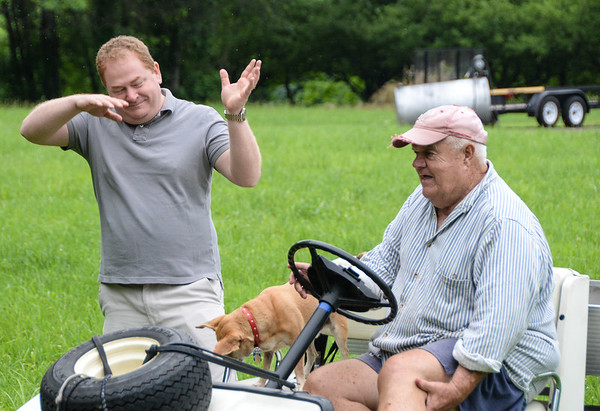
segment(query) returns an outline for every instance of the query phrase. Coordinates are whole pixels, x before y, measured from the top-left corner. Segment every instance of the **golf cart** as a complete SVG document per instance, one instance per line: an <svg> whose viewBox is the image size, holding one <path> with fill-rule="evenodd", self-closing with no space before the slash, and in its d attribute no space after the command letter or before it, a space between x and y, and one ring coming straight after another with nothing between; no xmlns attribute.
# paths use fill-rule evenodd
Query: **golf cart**
<svg viewBox="0 0 600 411"><path fill-rule="evenodd" d="M306 240L293 244L288 253L289 264L299 282L319 300L319 305L299 336L274 371L267 371L195 346L190 337L171 329L152 327L125 330L99 336L71 350L53 364L43 378L39 396L27 403L20 411L41 410L209 410L214 411L242 410L333 411L331 403L324 398L295 390L294 382L288 380L295 366L319 332L330 314L335 311L357 322L373 325L385 324L393 319L397 311L396 301L390 289L375 273L353 256L337 248L318 241ZM242 383L211 383L207 362L215 363L228 368L268 379L266 387L255 387ZM295 255L301 249L308 249L311 259L311 266L308 271L308 281L300 274L295 264ZM370 310L385 307L378 319L361 314ZM317 251L331 254L346 262L343 266L329 260ZM368 287L364 281L365 275L373 281ZM380 290L373 291L373 284Z"/></svg>
<svg viewBox="0 0 600 411"><path fill-rule="evenodd" d="M376 326L391 321L397 313L396 301L389 287L372 271L352 255L322 242L306 240L293 244L288 253L289 264L299 282L320 301L319 306L287 354L272 372L198 348L189 337L170 329L150 328L127 330L94 338L68 352L49 369L42 382L40 393L18 411L60 410L152 410L169 410L173 409L223 411L243 410L334 411L328 399L295 390L294 382L289 380L294 366L301 358L331 312L336 311L350 318L348 344L351 355L366 352L370 337ZM598 406L585 406L586 375L600 375L600 281L593 281L571 269L555 267L553 300L561 360L557 373L548 373L551 382L545 393L527 406L527 411L546 410L575 411L600 410ZM255 387L243 383L211 383L207 362L217 363L230 369L269 379L266 387ZM295 264L296 251L309 249L312 267L308 271L309 283L300 275ZM316 251L321 251L339 257L332 262Z"/></svg>

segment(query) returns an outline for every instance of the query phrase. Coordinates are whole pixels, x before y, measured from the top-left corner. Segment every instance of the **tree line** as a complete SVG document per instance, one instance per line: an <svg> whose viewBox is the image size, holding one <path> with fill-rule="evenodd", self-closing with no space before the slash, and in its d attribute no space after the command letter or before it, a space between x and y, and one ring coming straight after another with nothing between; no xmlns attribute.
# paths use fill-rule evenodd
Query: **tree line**
<svg viewBox="0 0 600 411"><path fill-rule="evenodd" d="M95 70L95 53L101 44L117 34L132 34L145 41L161 68L165 85L179 97L197 101L218 99L220 88L218 68L226 68L235 79L251 58L263 59L261 84L253 96L257 99L296 101L308 82L317 79L344 84L365 102L388 81L401 81L412 62L415 49L474 47L486 49L493 85L499 87L538 85L556 86L600 84L600 38L593 34L600 31L600 3L596 0L195 0L127 0L0 0L0 76L0 101L33 102L79 92L104 92Z"/></svg>

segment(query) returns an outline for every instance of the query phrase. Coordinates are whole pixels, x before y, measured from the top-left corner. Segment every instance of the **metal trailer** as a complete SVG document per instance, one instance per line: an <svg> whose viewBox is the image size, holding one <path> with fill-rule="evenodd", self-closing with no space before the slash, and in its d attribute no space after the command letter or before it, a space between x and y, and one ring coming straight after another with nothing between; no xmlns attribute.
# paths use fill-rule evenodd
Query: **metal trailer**
<svg viewBox="0 0 600 411"><path fill-rule="evenodd" d="M484 124L493 124L497 121L500 114L522 112L531 117L535 117L540 125L546 127L551 127L556 125L561 116L566 127L579 127L583 125L586 114L592 109L600 107L600 86L552 88L546 88L542 86L528 87L490 89L487 76L412 85L398 85L394 91L398 122L413 124L418 116L431 108L441 105L452 104L469 106L475 110ZM523 102L513 103L509 101L518 95Z"/></svg>
<svg viewBox="0 0 600 411"><path fill-rule="evenodd" d="M566 127L577 127L582 126L586 115L591 109L600 107L600 86L546 88L542 86L531 87L500 89L490 89L492 104L490 110L498 114L513 112L525 112L531 117L535 117L540 125L546 127L552 127L557 123L560 115ZM509 104L505 103L509 98L516 95L530 96L526 102Z"/></svg>
<svg viewBox="0 0 600 411"><path fill-rule="evenodd" d="M421 113L440 105L453 104L469 106L475 110L484 124L495 124L500 114L522 112L536 118L540 125L546 127L555 126L561 116L566 127L577 127L582 126L586 115L591 109L600 107L600 86L583 86L548 88L542 86L507 88L491 88L486 62L482 54L476 54L471 61L471 65L462 78L445 78L440 76L445 73L458 77L453 71L447 69L448 50L438 50L434 55L431 51L426 53L424 58L419 54L415 54L415 61L435 61L426 66L417 65L418 69L410 77L414 80L425 81L420 84L398 85L394 93L398 122L412 124ZM455 64L449 66L457 70L464 65L464 58L453 57ZM466 54L453 49L450 56ZM439 81L428 82L433 78Z"/></svg>

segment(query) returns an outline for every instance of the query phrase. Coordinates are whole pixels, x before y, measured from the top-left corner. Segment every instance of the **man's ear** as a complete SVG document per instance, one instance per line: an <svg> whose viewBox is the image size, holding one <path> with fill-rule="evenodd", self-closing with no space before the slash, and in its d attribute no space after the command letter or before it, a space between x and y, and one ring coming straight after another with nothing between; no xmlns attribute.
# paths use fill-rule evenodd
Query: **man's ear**
<svg viewBox="0 0 600 411"><path fill-rule="evenodd" d="M160 70L159 63L155 61L154 64L153 74L156 76L158 83L158 84L162 84L162 75Z"/></svg>
<svg viewBox="0 0 600 411"><path fill-rule="evenodd" d="M464 146L463 150L464 160L465 164L472 161L474 159L475 155L475 148L474 144L469 142Z"/></svg>

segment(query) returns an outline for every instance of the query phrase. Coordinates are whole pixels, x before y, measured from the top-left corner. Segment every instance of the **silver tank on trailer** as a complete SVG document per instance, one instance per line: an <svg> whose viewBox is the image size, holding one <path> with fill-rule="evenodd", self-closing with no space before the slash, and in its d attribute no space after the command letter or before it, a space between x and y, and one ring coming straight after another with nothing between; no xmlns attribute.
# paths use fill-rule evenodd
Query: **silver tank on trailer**
<svg viewBox="0 0 600 411"><path fill-rule="evenodd" d="M471 107L478 115L484 124L490 124L495 122L497 118L491 110L491 98L488 77L482 76L462 79L413 85L399 85L395 88L394 93L398 122L402 123L413 124L419 115L432 108L442 105L454 104Z"/></svg>

